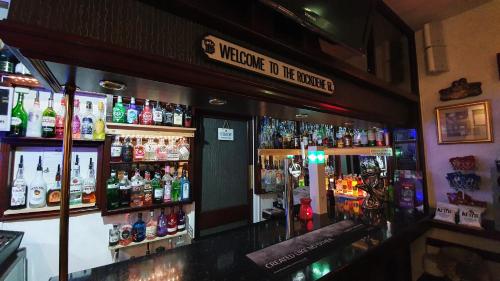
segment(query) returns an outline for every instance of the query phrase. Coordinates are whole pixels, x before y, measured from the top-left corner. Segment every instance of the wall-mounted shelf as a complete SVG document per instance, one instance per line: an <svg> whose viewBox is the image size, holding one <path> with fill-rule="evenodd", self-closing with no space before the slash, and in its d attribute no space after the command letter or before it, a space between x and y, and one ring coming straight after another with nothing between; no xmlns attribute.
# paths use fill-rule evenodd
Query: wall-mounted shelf
<svg viewBox="0 0 500 281"><path fill-rule="evenodd" d="M124 207L116 209L110 210L102 210L102 215L105 216L119 214L135 212L144 211L154 209L165 208L183 205L188 204L190 204L194 201L190 199L188 200L184 200L182 201L165 203L148 205L137 207Z"/></svg>
<svg viewBox="0 0 500 281"><path fill-rule="evenodd" d="M42 88L41 84L39 82L36 78L31 75L27 75L14 73L0 72L1 81L3 85L14 87L38 88Z"/></svg>
<svg viewBox="0 0 500 281"><path fill-rule="evenodd" d="M5 210L0 220L3 221L7 221L16 220L38 218L45 217L58 216L59 214L60 206L47 206L45 207L37 208L11 209ZM76 214L80 213L97 211L98 209L95 203L90 203L88 204L82 204L70 205L70 214Z"/></svg>
<svg viewBox="0 0 500 281"><path fill-rule="evenodd" d="M157 237L154 239L148 240L146 239L140 242L133 242L127 245L121 245L119 244L115 246L108 246L109 250L117 250L125 248L138 246L165 240L185 235L187 235L187 230L183 230L183 231L177 233L173 235L168 235L161 237Z"/></svg>
<svg viewBox="0 0 500 281"><path fill-rule="evenodd" d="M27 137L7 137L2 137L2 142L13 145L18 146L26 145L35 146L62 146L63 140L56 138L49 138ZM78 139L74 139L73 144L80 146L98 146L104 143L104 140L92 140Z"/></svg>
<svg viewBox="0 0 500 281"><path fill-rule="evenodd" d="M146 125L128 124L116 123L112 123L108 122L106 125L106 134L119 135L126 135L133 136L137 135L150 136L166 136L189 137L194 137L196 129L195 128L177 127L164 126Z"/></svg>
<svg viewBox="0 0 500 281"><path fill-rule="evenodd" d="M361 147L339 148L325 148L324 150L326 155L352 155L375 156L392 156L393 152L391 147L378 147ZM302 153L300 149L259 149L258 152L259 155L275 155L279 156L296 155L301 155ZM307 150L305 153L307 154Z"/></svg>
<svg viewBox="0 0 500 281"><path fill-rule="evenodd" d="M176 163L183 162L187 163L190 161L188 160L143 160L141 161L124 162L122 161L110 161L109 164L112 165L117 165L136 164L149 164L164 163L168 163L172 162Z"/></svg>

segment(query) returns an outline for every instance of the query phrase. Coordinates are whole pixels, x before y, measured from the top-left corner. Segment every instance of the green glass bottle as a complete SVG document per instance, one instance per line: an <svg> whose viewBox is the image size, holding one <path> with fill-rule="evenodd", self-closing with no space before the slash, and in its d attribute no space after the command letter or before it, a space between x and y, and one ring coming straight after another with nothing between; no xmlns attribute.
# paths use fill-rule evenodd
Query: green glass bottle
<svg viewBox="0 0 500 281"><path fill-rule="evenodd" d="M55 110L53 108L53 95L52 93L48 101L48 107L43 111L42 116L42 137L47 138L51 138L55 137L55 132L56 114Z"/></svg>
<svg viewBox="0 0 500 281"><path fill-rule="evenodd" d="M172 182L172 189L171 194L172 200L173 202L177 202L180 201L181 189L181 184L180 179L178 175L177 169L175 169L174 172L174 178Z"/></svg>
<svg viewBox="0 0 500 281"><path fill-rule="evenodd" d="M116 176L116 171L112 169L110 178L107 181L106 196L107 202L107 206L108 210L110 210L117 209L120 205L119 191L118 184L118 180Z"/></svg>
<svg viewBox="0 0 500 281"><path fill-rule="evenodd" d="M18 92L18 98L17 103L15 106L12 110L11 117L11 124L10 131L9 135L12 136L22 137L26 136L26 132L28 119L28 115L23 106L24 97L24 93L20 92Z"/></svg>
<svg viewBox="0 0 500 281"><path fill-rule="evenodd" d="M151 180L151 184L153 191L153 203L155 204L159 204L163 203L164 197L164 190L162 186L161 185L161 181L160 174L157 172L156 172L154 177L152 181Z"/></svg>
<svg viewBox="0 0 500 281"><path fill-rule="evenodd" d="M123 104L122 102L122 98L123 97L119 96L117 97L117 101L114 107L113 108L113 112L112 121L115 123L126 123L126 109Z"/></svg>

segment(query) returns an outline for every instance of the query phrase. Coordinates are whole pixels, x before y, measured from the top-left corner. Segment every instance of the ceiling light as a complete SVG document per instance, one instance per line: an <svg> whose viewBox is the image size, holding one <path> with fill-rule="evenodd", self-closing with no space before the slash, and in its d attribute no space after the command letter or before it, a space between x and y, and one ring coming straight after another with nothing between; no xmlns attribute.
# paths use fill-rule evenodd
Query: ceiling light
<svg viewBox="0 0 500 281"><path fill-rule="evenodd" d="M220 106L227 104L227 101L222 99L214 98L213 98L209 100L209 102L211 105L215 105Z"/></svg>
<svg viewBox="0 0 500 281"><path fill-rule="evenodd" d="M298 119L304 119L308 117L308 114L297 114L294 116Z"/></svg>
<svg viewBox="0 0 500 281"><path fill-rule="evenodd" d="M121 91L125 89L126 87L125 83L113 81L107 80L101 80L99 83L99 85L103 88L110 90L117 91Z"/></svg>

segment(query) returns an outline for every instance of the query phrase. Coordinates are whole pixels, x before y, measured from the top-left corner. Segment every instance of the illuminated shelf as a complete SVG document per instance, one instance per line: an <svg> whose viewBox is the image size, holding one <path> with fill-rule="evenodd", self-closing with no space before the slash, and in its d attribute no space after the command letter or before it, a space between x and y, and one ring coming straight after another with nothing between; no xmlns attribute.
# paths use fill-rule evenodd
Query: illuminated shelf
<svg viewBox="0 0 500 281"><path fill-rule="evenodd" d="M172 235L167 235L163 237L157 237L154 239L148 240L146 239L140 242L133 242L127 245L120 245L120 244L113 246L108 246L109 250L116 250L124 248L138 246L150 243L152 243L181 236L182 236L187 234L187 230L183 230L185 231L177 232L176 234Z"/></svg>
<svg viewBox="0 0 500 281"><path fill-rule="evenodd" d="M9 216L14 215L25 214L40 213L45 212L58 211L60 210L60 206L44 206L46 207L37 208L33 208L15 209L11 209L4 211L4 216ZM97 205L94 203L89 203L87 204L82 204L70 205L70 209L94 208Z"/></svg>
<svg viewBox="0 0 500 281"><path fill-rule="evenodd" d="M62 146L63 140L64 139L54 138L28 137L11 137L7 136L2 138L2 142L18 145L40 145L44 146L53 145L58 145ZM97 146L103 144L105 140L95 140L77 139L73 139L73 144L80 146Z"/></svg>
<svg viewBox="0 0 500 281"><path fill-rule="evenodd" d="M183 205L192 204L194 200L188 199L182 201L163 203L149 205L145 205L137 207L130 207L128 206L110 210L103 210L101 215L105 216L119 214L135 212L144 211L155 209L165 208L178 206Z"/></svg>
<svg viewBox="0 0 500 281"><path fill-rule="evenodd" d="M38 80L31 75L27 75L14 73L0 72L1 79L4 85L23 87L30 88L40 88L42 87Z"/></svg>
<svg viewBox="0 0 500 281"><path fill-rule="evenodd" d="M110 161L109 164L114 165L118 165L135 164L149 164L160 163L179 162L189 162L189 160L143 160L141 161L124 162L122 161Z"/></svg>
<svg viewBox="0 0 500 281"><path fill-rule="evenodd" d="M108 122L106 125L106 134L119 135L126 135L133 136L137 135L150 136L167 136L190 137L194 137L196 129L195 128L177 127L164 126L146 125L130 124L116 123L112 123Z"/></svg>
<svg viewBox="0 0 500 281"><path fill-rule="evenodd" d="M325 155L353 155L376 156L393 156L393 152L391 147L387 147L361 147L339 148L324 148ZM302 153L301 149L258 149L258 155L275 155L279 156L296 155L301 155ZM307 154L307 150L305 153Z"/></svg>

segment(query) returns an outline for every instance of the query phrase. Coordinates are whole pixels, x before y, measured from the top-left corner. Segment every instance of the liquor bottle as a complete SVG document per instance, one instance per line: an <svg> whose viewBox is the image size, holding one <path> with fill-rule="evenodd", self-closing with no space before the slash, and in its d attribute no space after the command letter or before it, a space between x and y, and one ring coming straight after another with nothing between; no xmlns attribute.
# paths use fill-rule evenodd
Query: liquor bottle
<svg viewBox="0 0 500 281"><path fill-rule="evenodd" d="M113 224L113 228L109 230L109 246L114 246L118 245L118 243L120 239L120 231L117 224Z"/></svg>
<svg viewBox="0 0 500 281"><path fill-rule="evenodd" d="M64 122L66 114L66 110L65 106L66 102L65 101L65 97L63 97L60 102L60 107L56 115L55 130L55 137L58 138L63 138L64 130Z"/></svg>
<svg viewBox="0 0 500 281"><path fill-rule="evenodd" d="M173 112L173 125L176 126L181 127L183 126L183 122L184 112L182 106L179 104L177 104Z"/></svg>
<svg viewBox="0 0 500 281"><path fill-rule="evenodd" d="M160 138L159 140L159 144L157 145L156 154L156 159L159 160L166 160L167 158L167 145L165 144L165 140L164 138Z"/></svg>
<svg viewBox="0 0 500 281"><path fill-rule="evenodd" d="M114 141L111 145L111 161L115 161L117 162L121 161L122 155L122 143L120 142L120 138L117 134L115 137L114 135Z"/></svg>
<svg viewBox="0 0 500 281"><path fill-rule="evenodd" d="M157 146L159 146L153 140L153 138L148 138L148 140L144 146L145 150L145 153L144 160L153 161L157 160L156 155Z"/></svg>
<svg viewBox="0 0 500 281"><path fill-rule="evenodd" d="M77 99L75 99L74 102L74 108L72 120L72 130L73 138L76 139L80 139L81 135L81 129L80 110L80 101Z"/></svg>
<svg viewBox="0 0 500 281"><path fill-rule="evenodd" d="M133 97L132 96L131 101L127 109L126 116L127 114L127 123L130 124L138 124L138 111L137 107L135 103L135 98Z"/></svg>
<svg viewBox="0 0 500 281"><path fill-rule="evenodd" d="M178 172L176 167L174 167L173 179L172 181L171 194L172 200L173 202L177 202L180 201L181 197L181 184L180 179L178 176Z"/></svg>
<svg viewBox="0 0 500 281"><path fill-rule="evenodd" d="M18 169L11 190L11 198L10 209L19 209L26 208L27 202L27 186L26 182L24 178L24 172L23 155L20 156L20 161L18 165Z"/></svg>
<svg viewBox="0 0 500 281"><path fill-rule="evenodd" d="M154 125L162 125L163 123L163 110L161 106L159 100L158 102L157 100L156 105L153 109L153 119Z"/></svg>
<svg viewBox="0 0 500 281"><path fill-rule="evenodd" d="M174 114L172 104L166 104L166 107L164 108L163 119L163 124L166 126L173 126L173 118Z"/></svg>
<svg viewBox="0 0 500 281"><path fill-rule="evenodd" d="M113 108L112 121L115 123L126 123L126 109L122 102L122 98L121 96L117 96L117 102L116 102L114 107Z"/></svg>
<svg viewBox="0 0 500 281"><path fill-rule="evenodd" d="M83 186L82 203L86 204L91 203L95 203L96 201L95 188L96 183L94 167L93 163L92 158L90 158L89 165L88 177L83 181Z"/></svg>
<svg viewBox="0 0 500 281"><path fill-rule="evenodd" d="M47 202L47 206L56 206L60 205L61 195L61 179L60 168L60 164L58 164L57 170L55 178L55 186L47 191L47 196L46 200Z"/></svg>
<svg viewBox="0 0 500 281"><path fill-rule="evenodd" d="M149 103L149 101L150 100L146 99L145 104L141 113L142 115L141 125L152 125L153 123L153 113Z"/></svg>
<svg viewBox="0 0 500 281"><path fill-rule="evenodd" d="M30 186L29 195L29 208L35 208L44 207L46 204L46 185L45 181L43 177L42 158L40 155L39 158L35 178L32 182Z"/></svg>
<svg viewBox="0 0 500 281"><path fill-rule="evenodd" d="M18 91L18 98L17 102L15 106L12 110L11 117L11 123L9 135L12 136L22 137L26 136L27 125L28 121L28 115L24 108L23 104L24 98L24 93Z"/></svg>
<svg viewBox="0 0 500 281"><path fill-rule="evenodd" d="M51 138L55 137L55 131L56 113L54 109L53 108L53 94L52 92L48 101L48 107L43 111L42 115L41 128L41 133L42 137L47 138Z"/></svg>
<svg viewBox="0 0 500 281"><path fill-rule="evenodd" d="M176 142L174 138L170 137L168 140L167 145L167 160L173 161L177 161L180 160L179 150L176 144L174 143Z"/></svg>
<svg viewBox="0 0 500 281"><path fill-rule="evenodd" d="M130 205L131 193L131 187L128 178L128 173L124 172L123 176L119 182L119 185L118 183L119 188L120 206L124 207L128 207Z"/></svg>
<svg viewBox="0 0 500 281"><path fill-rule="evenodd" d="M367 134L368 142L368 146L375 146L376 144L376 128L369 128Z"/></svg>
<svg viewBox="0 0 500 281"><path fill-rule="evenodd" d="M144 160L145 154L145 148L143 144L142 146L142 137L137 137L136 140L136 145L134 146L133 153L133 160L136 161L140 161Z"/></svg>
<svg viewBox="0 0 500 281"><path fill-rule="evenodd" d="M383 129L377 129L379 128L375 129L376 139L376 146L384 146L384 133Z"/></svg>
<svg viewBox="0 0 500 281"><path fill-rule="evenodd" d="M112 169L110 177L107 181L106 184L106 191L107 209L111 210L116 209L120 207L120 193L118 187L118 180L116 177L116 171Z"/></svg>
<svg viewBox="0 0 500 281"><path fill-rule="evenodd" d="M192 125L192 114L191 109L188 105L186 108L186 110L184 116L184 127L190 128Z"/></svg>
<svg viewBox="0 0 500 281"><path fill-rule="evenodd" d="M146 171L144 176L144 180L143 195L144 193L143 205L148 206L152 205L153 201L153 190L151 178L150 173L147 171Z"/></svg>
<svg viewBox="0 0 500 281"><path fill-rule="evenodd" d="M167 227L167 222L165 214L165 210L166 209L162 208L159 217L158 215L157 230L157 236L159 237L163 237L167 235L168 234Z"/></svg>
<svg viewBox="0 0 500 281"><path fill-rule="evenodd" d="M79 156L77 154L76 157L75 164L72 170L73 176L72 174L70 185L70 205L79 204L83 203L82 202L82 180L80 176Z"/></svg>
<svg viewBox="0 0 500 281"><path fill-rule="evenodd" d="M94 134L93 138L97 140L104 140L105 138L105 121L104 108L104 104L101 100L98 103L98 114L96 118L95 119L94 130Z"/></svg>
<svg viewBox="0 0 500 281"><path fill-rule="evenodd" d="M346 128L345 133L343 137L344 147L352 147L352 136L350 130L351 129Z"/></svg>
<svg viewBox="0 0 500 281"><path fill-rule="evenodd" d="M180 232L185 230L186 228L186 217L182 207L181 205L177 214L177 230Z"/></svg>
<svg viewBox="0 0 500 281"><path fill-rule="evenodd" d="M163 203L164 197L164 190L161 185L161 181L160 174L157 172L156 172L152 181L151 182L151 187L153 191L153 203L158 204L159 204Z"/></svg>
<svg viewBox="0 0 500 281"><path fill-rule="evenodd" d="M129 245L132 241L132 226L130 223L130 214L126 214L125 217L126 222L120 226L120 239L119 244L124 246Z"/></svg>
<svg viewBox="0 0 500 281"><path fill-rule="evenodd" d="M133 158L133 154L134 148L130 139L130 137L126 137L125 140L125 141L122 147L122 153L121 157L123 162L132 162Z"/></svg>
<svg viewBox="0 0 500 281"><path fill-rule="evenodd" d="M173 235L177 233L177 216L174 211L174 208L171 208L170 214L167 217L167 234L169 235Z"/></svg>
<svg viewBox="0 0 500 281"><path fill-rule="evenodd" d="M181 187L181 192L180 190L181 195L180 196L180 200L188 200L190 195L190 182L188 177L187 176L187 166L184 167L182 171L182 177L180 181Z"/></svg>
<svg viewBox="0 0 500 281"><path fill-rule="evenodd" d="M189 160L190 153L189 148L190 147L188 141L185 139L187 138L181 138L180 137L178 147L177 145L179 158L181 160Z"/></svg>
<svg viewBox="0 0 500 281"><path fill-rule="evenodd" d="M86 103L86 110L83 116L82 115L82 119L81 138L89 140L93 139L94 129L94 120L95 118L92 111L92 102L88 101Z"/></svg>
<svg viewBox="0 0 500 281"><path fill-rule="evenodd" d="M140 176L139 169L137 168L134 175L131 179L131 184L130 182L131 188L130 207L139 207L143 206L144 200L144 179Z"/></svg>
<svg viewBox="0 0 500 281"><path fill-rule="evenodd" d="M150 218L146 226L146 239L148 240L152 240L156 238L157 230L157 222L154 218L154 210L151 210L150 213Z"/></svg>
<svg viewBox="0 0 500 281"><path fill-rule="evenodd" d="M163 196L163 202L168 203L172 201L172 193L171 195L172 190L172 186L173 178L170 173L170 168L167 163L167 165L165 167L165 173L162 179L163 189L164 189Z"/></svg>
<svg viewBox="0 0 500 281"><path fill-rule="evenodd" d="M365 147L368 146L368 135L366 130L361 130L360 136L360 140L361 146Z"/></svg>
<svg viewBox="0 0 500 281"><path fill-rule="evenodd" d="M27 125L26 136L31 137L41 137L42 131L41 126L42 128L42 112L40 107L39 92L37 92L34 101L33 106L28 115L28 121Z"/></svg>
<svg viewBox="0 0 500 281"><path fill-rule="evenodd" d="M146 237L146 225L144 221L142 219L142 213L139 212L137 221L133 224L132 231L132 238L133 242L139 242L143 241Z"/></svg>

